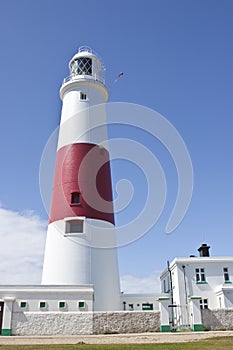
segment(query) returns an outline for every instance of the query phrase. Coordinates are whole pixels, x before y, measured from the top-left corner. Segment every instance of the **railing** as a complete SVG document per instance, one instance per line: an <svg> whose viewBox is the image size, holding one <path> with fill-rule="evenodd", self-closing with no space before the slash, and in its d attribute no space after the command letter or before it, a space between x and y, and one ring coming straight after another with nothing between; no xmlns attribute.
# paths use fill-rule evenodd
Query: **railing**
<svg viewBox="0 0 233 350"><path fill-rule="evenodd" d="M97 55L95 53L90 47L86 46L81 46L80 48L79 46L78 52L87 52Z"/></svg>
<svg viewBox="0 0 233 350"><path fill-rule="evenodd" d="M71 75L65 78L64 79L62 85L70 81L80 80L84 79L93 80L97 81L103 84L104 86L105 84L105 79L102 77L96 74L92 75Z"/></svg>

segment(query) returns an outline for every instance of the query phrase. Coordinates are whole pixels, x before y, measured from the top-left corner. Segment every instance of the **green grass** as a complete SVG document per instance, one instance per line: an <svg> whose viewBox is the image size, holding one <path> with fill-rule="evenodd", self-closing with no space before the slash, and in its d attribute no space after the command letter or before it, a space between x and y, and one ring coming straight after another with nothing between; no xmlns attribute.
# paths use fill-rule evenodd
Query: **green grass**
<svg viewBox="0 0 233 350"><path fill-rule="evenodd" d="M213 338L196 342L186 343L148 344L116 344L112 345L108 344L93 345L87 344L61 345L0 345L0 350L120 350L158 350L224 350L233 350L233 337L220 337L216 338Z"/></svg>

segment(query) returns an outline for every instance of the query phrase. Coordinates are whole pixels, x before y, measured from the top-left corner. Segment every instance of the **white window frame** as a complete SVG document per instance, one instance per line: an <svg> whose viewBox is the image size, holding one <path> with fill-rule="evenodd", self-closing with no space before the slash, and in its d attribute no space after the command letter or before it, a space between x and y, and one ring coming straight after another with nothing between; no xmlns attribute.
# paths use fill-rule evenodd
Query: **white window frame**
<svg viewBox="0 0 233 350"><path fill-rule="evenodd" d="M28 309L28 302L24 300L20 300L19 304L21 309L25 309L23 310ZM22 306L22 303L25 303L25 306Z"/></svg>
<svg viewBox="0 0 233 350"><path fill-rule="evenodd" d="M64 236L81 236L85 235L85 217L69 217L64 219L65 223L65 231ZM71 227L72 223L76 223L74 222L82 222L83 227L82 232L71 232Z"/></svg>
<svg viewBox="0 0 233 350"><path fill-rule="evenodd" d="M84 310L86 308L86 304L84 300L79 300L78 303L78 308ZM84 306L80 306L81 302L83 305Z"/></svg>
<svg viewBox="0 0 233 350"><path fill-rule="evenodd" d="M40 300L39 303L39 309L42 310L47 310L48 306L48 303L44 300ZM45 305L46 306L41 306L41 303L44 303Z"/></svg>
<svg viewBox="0 0 233 350"><path fill-rule="evenodd" d="M67 307L67 302L63 300L60 300L58 303L59 309L62 310L66 309ZM60 303L64 303L64 306L61 306Z"/></svg>
<svg viewBox="0 0 233 350"><path fill-rule="evenodd" d="M80 91L80 101L87 101L87 93L86 93L82 91Z"/></svg>
<svg viewBox="0 0 233 350"><path fill-rule="evenodd" d="M206 309L208 309L208 298L203 298L201 299L200 300L200 308L201 310Z"/></svg>
<svg viewBox="0 0 233 350"><path fill-rule="evenodd" d="M206 283L206 281L205 268L201 267L203 268L195 268L196 283Z"/></svg>

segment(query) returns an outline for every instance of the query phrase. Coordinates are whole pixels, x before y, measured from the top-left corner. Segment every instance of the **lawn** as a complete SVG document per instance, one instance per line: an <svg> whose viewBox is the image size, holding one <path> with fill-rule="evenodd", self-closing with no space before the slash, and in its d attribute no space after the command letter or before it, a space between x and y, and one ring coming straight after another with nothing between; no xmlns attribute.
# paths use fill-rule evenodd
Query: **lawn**
<svg viewBox="0 0 233 350"><path fill-rule="evenodd" d="M218 338L213 338L196 342L185 343L155 344L116 344L112 345L108 344L95 345L85 344L83 343L71 345L0 345L0 350L120 350L158 350L224 350L233 350L233 337L220 337Z"/></svg>

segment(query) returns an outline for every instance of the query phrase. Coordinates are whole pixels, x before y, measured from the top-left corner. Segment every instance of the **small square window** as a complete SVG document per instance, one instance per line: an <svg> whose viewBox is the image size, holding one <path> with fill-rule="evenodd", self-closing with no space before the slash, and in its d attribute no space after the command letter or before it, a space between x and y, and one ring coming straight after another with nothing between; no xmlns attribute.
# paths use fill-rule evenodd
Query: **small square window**
<svg viewBox="0 0 233 350"><path fill-rule="evenodd" d="M60 301L59 304L59 308L65 308L66 304L66 302L62 301Z"/></svg>
<svg viewBox="0 0 233 350"><path fill-rule="evenodd" d="M129 310L132 311L134 310L134 305L132 304L127 305L129 306Z"/></svg>
<svg viewBox="0 0 233 350"><path fill-rule="evenodd" d="M46 306L46 302L42 301L41 301L39 305L40 305L40 308L45 308Z"/></svg>
<svg viewBox="0 0 233 350"><path fill-rule="evenodd" d="M86 100L87 97L86 93L82 92L80 92L80 100Z"/></svg>
<svg viewBox="0 0 233 350"><path fill-rule="evenodd" d="M205 299L201 299L200 302L200 308L201 310L206 309L208 309L208 299L207 298Z"/></svg>
<svg viewBox="0 0 233 350"><path fill-rule="evenodd" d="M84 308L85 306L85 302L83 301L79 301L78 304L79 308Z"/></svg>
<svg viewBox="0 0 233 350"><path fill-rule="evenodd" d="M81 221L73 221L75 222L71 222L70 225L70 232L73 233L82 233L83 231L83 222Z"/></svg>
<svg viewBox="0 0 233 350"><path fill-rule="evenodd" d="M80 204L80 193L78 192L72 192L71 195L71 204Z"/></svg>
<svg viewBox="0 0 233 350"><path fill-rule="evenodd" d="M72 233L70 234L75 233L83 233L83 220L71 220L66 222L66 232L67 234Z"/></svg>
<svg viewBox="0 0 233 350"><path fill-rule="evenodd" d="M20 307L22 308L26 308L27 306L27 302L23 301L21 302L20 303Z"/></svg>

